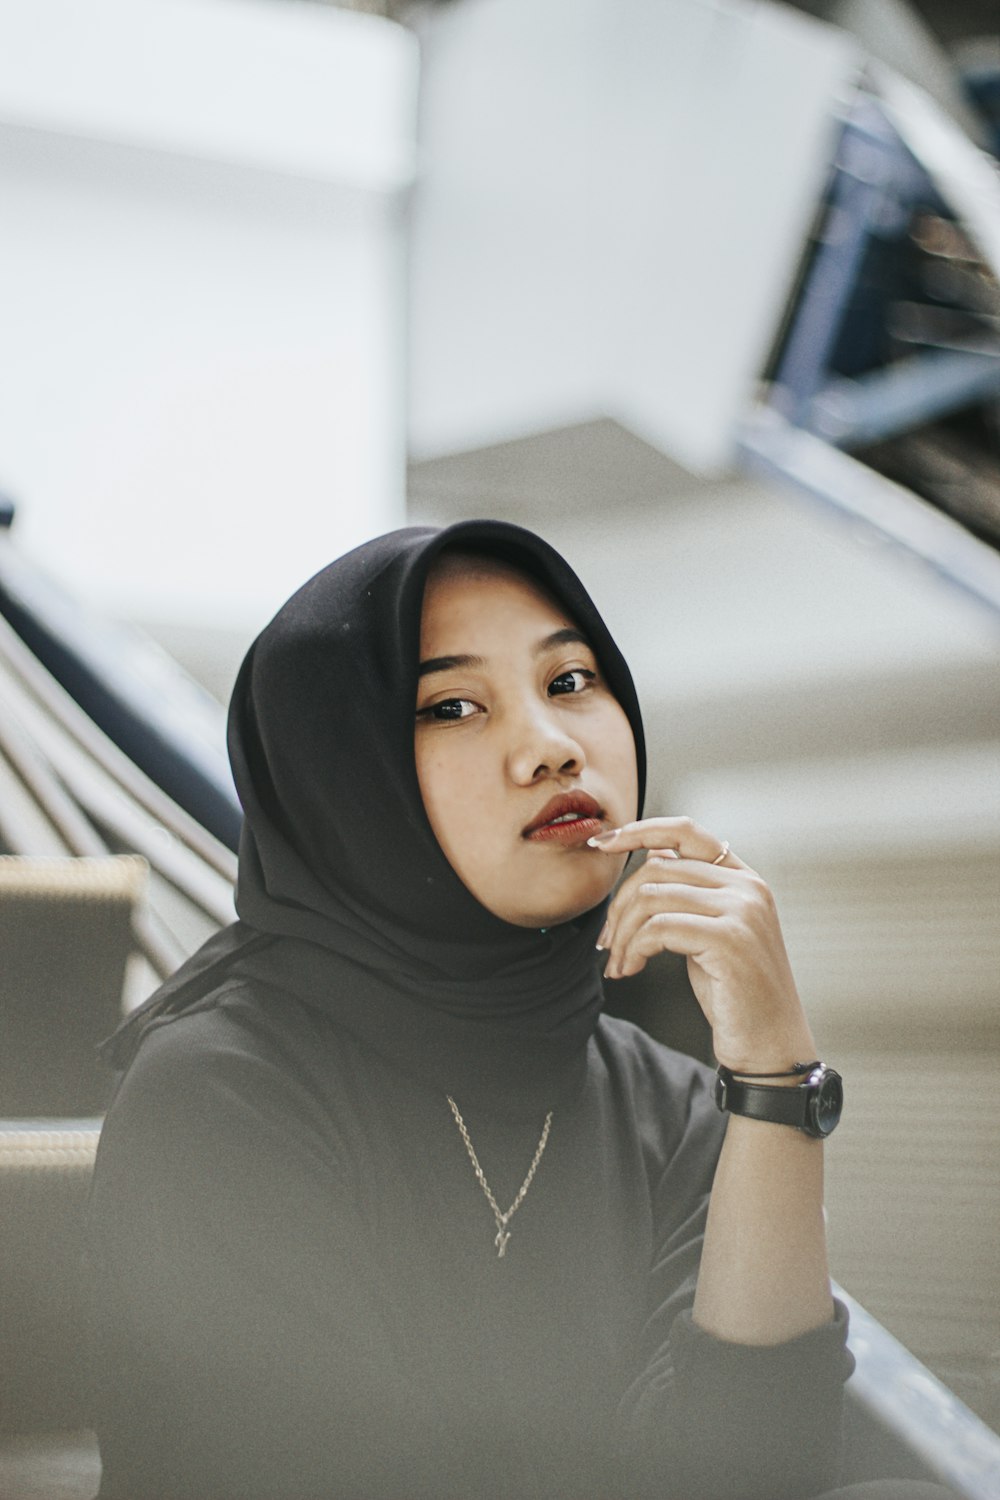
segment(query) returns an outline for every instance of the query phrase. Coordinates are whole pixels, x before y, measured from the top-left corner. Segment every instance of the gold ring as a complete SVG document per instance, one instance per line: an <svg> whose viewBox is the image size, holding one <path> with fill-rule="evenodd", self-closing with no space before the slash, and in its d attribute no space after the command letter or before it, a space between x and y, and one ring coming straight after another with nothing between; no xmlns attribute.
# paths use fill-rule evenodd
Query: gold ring
<svg viewBox="0 0 1000 1500"><path fill-rule="evenodd" d="M730 852L730 844L728 840L723 843L720 853L710 863L713 865L719 865L724 861Z"/></svg>

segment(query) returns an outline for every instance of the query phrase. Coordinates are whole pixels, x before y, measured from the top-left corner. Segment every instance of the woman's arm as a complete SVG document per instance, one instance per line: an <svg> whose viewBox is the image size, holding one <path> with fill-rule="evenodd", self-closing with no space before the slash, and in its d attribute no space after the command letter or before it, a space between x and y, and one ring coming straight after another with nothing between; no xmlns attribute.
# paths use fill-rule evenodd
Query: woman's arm
<svg viewBox="0 0 1000 1500"><path fill-rule="evenodd" d="M638 1370L620 1406L623 1459L632 1494L659 1498L668 1484L691 1500L730 1494L745 1500L787 1500L836 1484L840 1459L843 1384L853 1365L845 1348L846 1314L831 1301L822 1213L822 1143L788 1126L730 1116L705 1211L668 1233L651 1266L651 1307ZM685 953L692 987L711 1025L716 1057L736 1072L779 1072L815 1057L814 1043L794 985L771 893L761 878L730 853L716 865L722 842L685 819L657 819L629 825L599 848L649 850L650 858L618 889L602 939L610 978L636 973L656 951ZM704 1097L691 1119L722 1125L713 1103ZM695 1253L685 1298L672 1273ZM670 1226L669 1194L662 1221Z"/></svg>
<svg viewBox="0 0 1000 1500"><path fill-rule="evenodd" d="M846 1316L843 1308L818 1327L781 1343L757 1344L728 1341L713 1335L693 1319L713 1181L727 1124L713 1103L711 1074L690 1062L685 1081L667 1054L667 1073L652 1072L640 1117L659 1107L668 1126L649 1163L653 1233L647 1288L647 1320L636 1346L631 1378L617 1410L623 1492L638 1500L662 1500L666 1492L697 1500L739 1496L741 1500L793 1500L836 1484L840 1469L843 1384L853 1365L845 1350Z"/></svg>
<svg viewBox="0 0 1000 1500"><path fill-rule="evenodd" d="M715 1057L736 1072L776 1073L815 1056L815 1045L794 984L772 895L761 878L730 853L717 864L722 842L685 818L661 818L631 824L594 842L601 851L648 850L648 861L625 881L612 902L601 943L608 953L607 978L635 975L655 952L667 950L686 954L693 989L712 1027ZM784 1125L731 1116L713 1187L693 1313L695 1323L718 1339L748 1345L777 1345L828 1322L833 1314L826 1255L823 1215L822 1142Z"/></svg>
<svg viewBox="0 0 1000 1500"><path fill-rule="evenodd" d="M751 1345L768 1345L787 1341L828 1321L833 1316L822 1213L822 1143L786 1126L732 1116L713 1185L693 1314L695 1323L719 1339Z"/></svg>

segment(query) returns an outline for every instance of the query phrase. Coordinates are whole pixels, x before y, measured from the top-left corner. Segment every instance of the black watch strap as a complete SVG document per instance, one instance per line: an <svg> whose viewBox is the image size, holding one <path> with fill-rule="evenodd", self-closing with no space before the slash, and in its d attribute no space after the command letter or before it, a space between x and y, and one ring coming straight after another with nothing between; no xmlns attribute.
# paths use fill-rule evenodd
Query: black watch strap
<svg viewBox="0 0 1000 1500"><path fill-rule="evenodd" d="M803 1128L807 1118L807 1101L804 1090L798 1086L789 1087L746 1082L737 1078L727 1069L720 1067L717 1074L716 1087L716 1101L720 1110L768 1122Z"/></svg>
<svg viewBox="0 0 1000 1500"><path fill-rule="evenodd" d="M838 1073L818 1062L810 1074L798 1085L786 1087L747 1081L734 1075L730 1069L720 1065L717 1071L715 1086L715 1102L720 1110L770 1123L782 1124L796 1128L813 1137L824 1138L832 1132L839 1120L843 1097L842 1081Z"/></svg>

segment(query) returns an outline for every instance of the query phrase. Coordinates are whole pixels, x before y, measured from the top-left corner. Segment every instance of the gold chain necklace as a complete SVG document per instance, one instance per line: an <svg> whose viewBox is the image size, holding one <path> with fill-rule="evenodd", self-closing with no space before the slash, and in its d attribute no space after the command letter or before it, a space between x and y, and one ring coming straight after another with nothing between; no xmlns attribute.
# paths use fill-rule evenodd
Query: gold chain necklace
<svg viewBox="0 0 1000 1500"><path fill-rule="evenodd" d="M494 1215L497 1227L497 1233L494 1241L499 1259L504 1257L510 1237L507 1225L524 1200L533 1180L545 1149L553 1117L551 1110L547 1113L541 1135L527 1174L515 1198L505 1213L501 1211L480 1164L464 1121L453 1098L449 1095L447 1099L465 1146L476 1177Z"/></svg>

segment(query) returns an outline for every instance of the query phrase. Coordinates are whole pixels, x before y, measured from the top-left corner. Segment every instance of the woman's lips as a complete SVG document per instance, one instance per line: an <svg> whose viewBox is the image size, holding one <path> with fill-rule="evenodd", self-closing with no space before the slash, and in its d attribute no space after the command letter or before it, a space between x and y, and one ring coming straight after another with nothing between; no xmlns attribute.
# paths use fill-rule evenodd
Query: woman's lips
<svg viewBox="0 0 1000 1500"><path fill-rule="evenodd" d="M523 830L522 837L529 841L569 845L586 842L588 838L601 831L604 814L599 804L588 794L576 792L560 795L549 800L533 821Z"/></svg>
<svg viewBox="0 0 1000 1500"><path fill-rule="evenodd" d="M523 835L527 841L536 842L556 843L565 845L586 844L587 839L601 832L603 828L602 818L596 817L575 817L566 821L546 824Z"/></svg>

